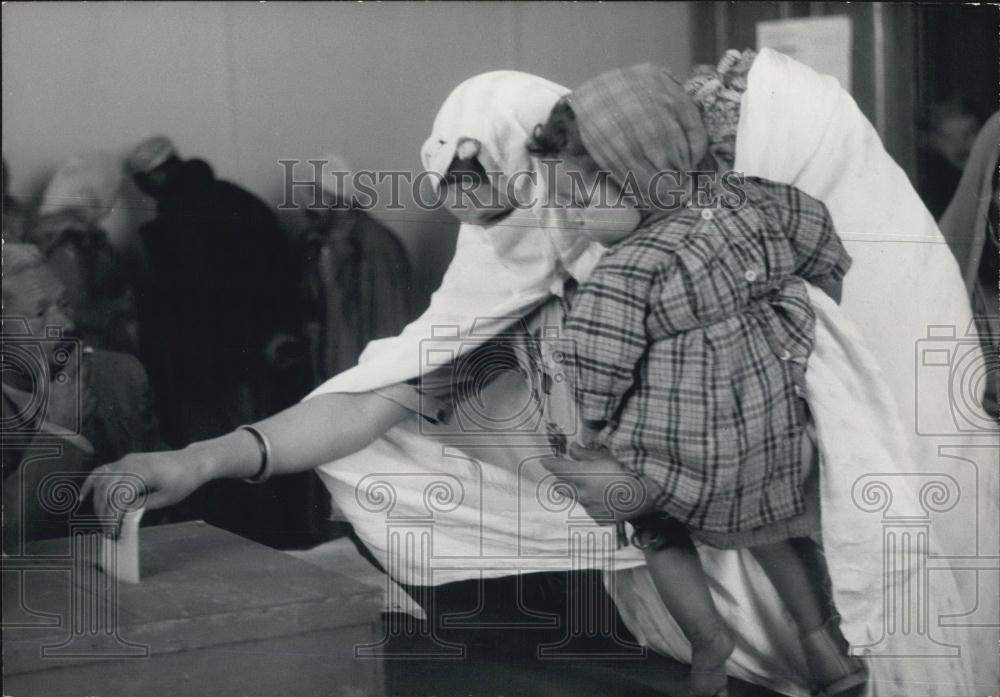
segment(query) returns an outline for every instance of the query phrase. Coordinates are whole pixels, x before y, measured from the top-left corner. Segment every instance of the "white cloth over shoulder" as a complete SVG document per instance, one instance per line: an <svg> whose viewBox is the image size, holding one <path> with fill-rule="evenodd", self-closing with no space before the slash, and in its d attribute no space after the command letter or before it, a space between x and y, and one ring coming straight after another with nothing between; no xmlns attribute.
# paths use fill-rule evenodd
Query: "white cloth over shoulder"
<svg viewBox="0 0 1000 697"><path fill-rule="evenodd" d="M741 108L735 170L793 185L825 203L854 260L840 308L815 288L809 290L817 315L816 341L807 374L810 403L815 417L821 457L822 535L843 632L855 650L872 651L870 696L981 695L997 686L997 432L980 411L975 384L958 404L953 398L956 366L922 361L928 349L939 359L982 365L967 299L958 268L928 212L850 96L834 80L766 48L754 62ZM795 627L759 566L746 551L726 552L704 548L700 552L721 611L739 636L729 667L732 674L790 695L807 695ZM654 649L685 659L690 652L678 628L660 604L644 567L617 573L616 599L629 627ZM934 325L953 327L956 333L927 338Z"/></svg>
<svg viewBox="0 0 1000 697"><path fill-rule="evenodd" d="M317 469L333 496L335 509L352 523L357 533L395 579L407 583L433 585L469 578L504 576L524 572L581 567L582 561L571 549L570 523L585 526L589 520L581 509L566 510L554 477L543 468L538 458L552 454L541 421L516 430L443 438L427 423L414 417L395 427L364 450ZM547 340L556 340L563 320L559 297L568 279L584 280L604 251L580 231L570 211L547 211L525 207L494 227L461 226L453 259L426 312L395 337L370 342L356 367L331 378L306 398L328 393L369 391L411 379L439 367L434 356L458 357L530 315ZM524 146L535 125L544 121L558 98L569 90L539 77L513 71L498 71L473 77L457 87L443 104L422 154L428 170L445 172L463 138L479 140L484 168L502 170L508 177L527 170L538 175L534 180L522 175L518 182L537 182L536 191L521 191L519 201L544 200L538 191L545 183ZM522 408L532 400L528 383L492 382L478 402L486 419ZM638 551L626 548L615 555L618 566L642 562ZM569 411L555 419L567 434L576 427ZM605 558L595 555L586 565L605 566Z"/></svg>

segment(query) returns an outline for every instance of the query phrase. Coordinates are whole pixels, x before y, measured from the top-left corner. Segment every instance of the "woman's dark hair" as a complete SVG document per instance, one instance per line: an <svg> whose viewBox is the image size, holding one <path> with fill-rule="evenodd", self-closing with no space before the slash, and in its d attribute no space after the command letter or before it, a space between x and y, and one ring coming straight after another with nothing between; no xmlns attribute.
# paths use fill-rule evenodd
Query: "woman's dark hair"
<svg viewBox="0 0 1000 697"><path fill-rule="evenodd" d="M583 143L574 111L567 100L563 98L555 104L546 122L535 127L532 137L528 142L527 149L531 154L541 158L570 157L577 160L592 161L592 158Z"/></svg>

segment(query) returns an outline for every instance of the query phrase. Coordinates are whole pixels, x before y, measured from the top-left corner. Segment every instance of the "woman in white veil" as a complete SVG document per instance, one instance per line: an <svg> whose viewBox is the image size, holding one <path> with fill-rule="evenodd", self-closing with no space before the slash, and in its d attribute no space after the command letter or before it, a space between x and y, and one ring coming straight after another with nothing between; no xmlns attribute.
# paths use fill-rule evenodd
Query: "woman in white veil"
<svg viewBox="0 0 1000 697"><path fill-rule="evenodd" d="M477 75L458 86L444 103L421 153L432 181L441 180L456 159L475 160L485 172L505 176L501 190L510 204L501 219L494 211L463 213L455 255L426 312L395 337L370 342L357 366L324 383L298 405L245 429L174 452L133 455L99 469L83 489L100 507L119 474L134 473L146 481L144 505L155 508L179 501L209 479L240 476L256 481L271 475L317 468L333 497L336 509L353 524L358 535L395 580L408 585L431 586L459 580L578 568L603 568L642 563L637 549L609 550L603 538L594 549L575 550L574 530L593 527L593 521L566 497L557 480L540 463L551 451L554 432L571 438L577 425L558 343L566 291L588 274L602 251L576 230L586 222L574 211L542 211L532 204L544 200L544 176L525 148L530 133L567 89L541 78L510 70ZM477 382L475 394L444 394L427 390L428 377L468 366ZM398 519L433 522L428 548L401 554L393 525ZM486 344L507 344L516 365L479 366L477 349ZM442 402L451 419L434 418Z"/></svg>

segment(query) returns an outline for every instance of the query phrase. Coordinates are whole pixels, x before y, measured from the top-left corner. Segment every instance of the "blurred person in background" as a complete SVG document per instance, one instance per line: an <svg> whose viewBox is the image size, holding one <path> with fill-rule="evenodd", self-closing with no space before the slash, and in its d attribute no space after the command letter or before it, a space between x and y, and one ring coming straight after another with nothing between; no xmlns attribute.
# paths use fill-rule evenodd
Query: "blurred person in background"
<svg viewBox="0 0 1000 697"><path fill-rule="evenodd" d="M355 365L366 345L373 340L397 335L414 316L412 270L405 250L393 231L357 206L351 181L352 167L338 154L327 154L322 160L321 175L313 187L296 187L294 204L303 213L297 222L296 249L304 327L309 353L308 390ZM328 491L314 471L296 475L302 479L307 511L312 511L307 522L312 538L319 541L348 535L362 555L371 560L370 552L360 542L349 523L343 520L330 520L332 511Z"/></svg>
<svg viewBox="0 0 1000 697"><path fill-rule="evenodd" d="M94 209L85 207L63 209L41 214L25 236L25 241L38 246L56 277L66 289L69 306L78 334L88 346L138 355L138 336L135 295L123 259L111 244L106 233L87 213Z"/></svg>
<svg viewBox="0 0 1000 697"><path fill-rule="evenodd" d="M292 368L301 345L295 339L298 315L290 248L274 214L262 201L236 185L217 179L210 165L201 159L181 160L171 140L158 135L139 143L127 159L127 165L138 188L156 200L156 217L139 229L149 267L140 292L139 321L141 356L150 373L165 438L174 448L221 434L285 404L273 404L271 387L273 375Z"/></svg>
<svg viewBox="0 0 1000 697"><path fill-rule="evenodd" d="M98 226L113 214L123 182L123 173L121 163L106 152L92 152L72 156L59 166L46 186L39 209L39 214L43 215L69 210L77 212L79 216Z"/></svg>
<svg viewBox="0 0 1000 697"><path fill-rule="evenodd" d="M156 216L138 230L145 250L146 273L140 284L139 303L140 355L149 372L164 438L172 448L224 434L297 401L308 388L305 342L298 338L301 320L292 248L271 209L255 196L236 185L216 178L210 165L201 159L182 159L169 139L159 135L139 143L126 160L136 186L156 201ZM310 501L300 480L289 478L258 487L242 482L216 481L171 511L171 520L200 519L263 543L281 547L298 544L303 534L312 535L307 519L322 502Z"/></svg>
<svg viewBox="0 0 1000 697"><path fill-rule="evenodd" d="M82 485L82 475L99 465L132 452L144 452L162 447L157 430L146 373L140 363L130 355L95 349L78 340L67 291L36 246L20 243L4 244L3 263L3 303L2 404L4 439L3 476L4 551L14 550L18 542L67 535L70 511L60 511L51 502L51 488L57 480L74 479ZM60 445L56 455L41 458L32 446Z"/></svg>
<svg viewBox="0 0 1000 697"><path fill-rule="evenodd" d="M396 335L413 317L412 270L405 250L394 232L356 205L351 179L352 169L340 155L330 154L323 158L322 177L313 190L297 188L295 205L304 212L304 228L299 237L298 250L306 332L309 343L312 387L355 365L363 349L372 340Z"/></svg>
<svg viewBox="0 0 1000 697"><path fill-rule="evenodd" d="M1000 209L1000 119L1000 112L996 112L986 123L976 138L955 195L940 221L940 228L957 259L970 295L987 363L987 377L984 408L993 418L1000 418L998 399L1000 392Z"/></svg>
<svg viewBox="0 0 1000 697"><path fill-rule="evenodd" d="M142 263L142 249L135 233L144 215L149 216L151 207L142 205L144 197L135 190L126 175L122 159L102 151L92 151L71 156L60 164L44 189L39 207L39 214L44 215L70 210L104 231L107 239L124 265L123 272L134 277L139 274Z"/></svg>
<svg viewBox="0 0 1000 697"><path fill-rule="evenodd" d="M977 134L983 122L979 109L970 98L959 96L934 104L922 120L921 131L925 160L918 186L919 193L935 219L940 219L957 188Z"/></svg>

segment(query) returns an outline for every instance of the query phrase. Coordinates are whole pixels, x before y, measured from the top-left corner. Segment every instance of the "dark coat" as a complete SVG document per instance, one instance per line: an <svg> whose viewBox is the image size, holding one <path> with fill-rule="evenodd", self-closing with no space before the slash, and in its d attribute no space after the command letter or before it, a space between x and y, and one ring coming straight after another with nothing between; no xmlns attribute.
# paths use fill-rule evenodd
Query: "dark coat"
<svg viewBox="0 0 1000 697"><path fill-rule="evenodd" d="M150 374L162 421L173 445L184 445L190 438L173 427L176 415L182 421L203 403L211 414L237 414L245 411L235 404L208 404L213 401L243 399L238 388L260 378L264 370L264 351L269 338L280 332L296 333L298 322L292 252L273 212L259 199L233 184L216 179L209 165L199 159L182 162L168 179L158 199L157 216L140 230L148 257L148 278L139 295L141 356ZM203 435L219 435L239 424L222 422L205 426Z"/></svg>

